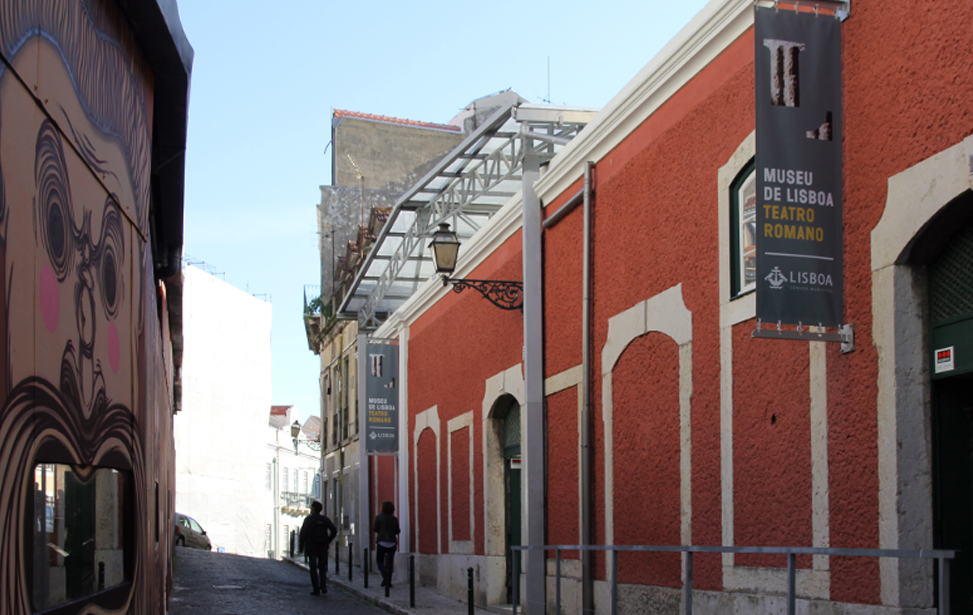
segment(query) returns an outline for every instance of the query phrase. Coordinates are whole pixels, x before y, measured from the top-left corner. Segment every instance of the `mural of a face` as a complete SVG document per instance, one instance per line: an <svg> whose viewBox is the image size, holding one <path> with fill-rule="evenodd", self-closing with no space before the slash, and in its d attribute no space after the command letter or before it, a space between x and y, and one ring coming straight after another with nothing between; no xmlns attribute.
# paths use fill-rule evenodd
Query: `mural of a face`
<svg viewBox="0 0 973 615"><path fill-rule="evenodd" d="M38 92L50 100L67 101L47 108L54 118L48 118L11 78L0 84L0 167L3 171L6 213L5 237L6 277L11 309L8 315L9 372L12 385L30 376L39 376L57 384L68 380L77 391L81 413L86 418L110 400L132 407L132 315L133 263L139 263L132 246L138 245L132 229L135 212L132 182L117 170L128 168L121 147L92 125L74 92L72 81L56 48L38 36L32 43L38 50L19 53L14 66L22 74L39 74Z"/></svg>
<svg viewBox="0 0 973 615"><path fill-rule="evenodd" d="M9 563L0 578L0 612L18 614L92 596L95 551L82 545L101 544L98 559L109 564L112 586L139 575L139 560L132 569L131 555L140 549L125 544L118 515L122 507L141 518L146 514L144 465L137 418L136 340L142 269L139 248L146 242L137 230L137 210L129 159L117 136L94 125L81 101L60 50L45 38L35 35L13 59L12 70L24 77L47 113L7 69L0 80L0 171L3 194L0 209L0 244L2 248L6 334L0 345L7 390L0 412L0 458L8 460L0 487L0 558ZM96 479L98 467L131 470L134 481ZM24 502L33 500L46 521L40 525L23 519ZM38 464L52 468L54 482L35 482ZM133 595L124 593L99 606L117 610ZM79 477L73 490L62 488L66 475ZM99 507L99 500L115 501L119 504ZM51 555L49 544L58 546L60 556ZM132 501L131 488L124 484L140 486ZM51 461L67 464L55 469Z"/></svg>
<svg viewBox="0 0 973 615"><path fill-rule="evenodd" d="M138 37L145 35L122 11L124 4L112 0L4 0L0 26L0 225L0 468L0 614L23 615L51 608L64 613L120 613L144 615L165 610L165 580L170 573L165 526L171 507L173 455L171 439L172 383L164 316L158 310L149 213L155 75Z"/></svg>

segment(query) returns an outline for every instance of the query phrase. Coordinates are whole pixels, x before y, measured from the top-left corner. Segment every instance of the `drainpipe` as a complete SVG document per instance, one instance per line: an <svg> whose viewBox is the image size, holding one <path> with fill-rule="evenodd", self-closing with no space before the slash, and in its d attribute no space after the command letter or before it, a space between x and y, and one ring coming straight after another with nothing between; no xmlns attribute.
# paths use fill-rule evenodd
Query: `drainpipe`
<svg viewBox="0 0 973 615"><path fill-rule="evenodd" d="M583 197L583 295L582 318L582 393L581 446L581 545L592 545L592 527L593 523L591 486L593 470L592 441L593 408L592 399L593 379L591 371L591 215L592 179L594 162L586 160L584 170ZM581 552L582 562L582 601L583 613L594 613L593 552L586 550Z"/></svg>

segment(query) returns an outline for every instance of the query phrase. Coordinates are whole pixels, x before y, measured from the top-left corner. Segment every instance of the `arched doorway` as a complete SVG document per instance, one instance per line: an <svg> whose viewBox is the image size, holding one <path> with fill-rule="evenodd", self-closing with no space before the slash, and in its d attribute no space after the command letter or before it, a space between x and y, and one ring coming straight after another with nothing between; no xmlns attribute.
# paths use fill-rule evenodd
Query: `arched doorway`
<svg viewBox="0 0 973 615"><path fill-rule="evenodd" d="M928 316L930 348L931 408L933 451L933 524L935 548L954 549L959 551L950 568L950 602L953 612L973 612L973 479L973 221L964 220L959 224L954 223L924 241L927 245L935 241L938 253L928 264ZM966 192L942 212L947 218L961 215L966 219L973 206L973 193Z"/></svg>
<svg viewBox="0 0 973 615"><path fill-rule="evenodd" d="M514 582L513 573L514 569L512 546L522 545L521 532L521 418L520 404L512 397L508 396L500 400L496 416L502 423L501 440L504 474L504 544L506 571L506 603L512 603Z"/></svg>

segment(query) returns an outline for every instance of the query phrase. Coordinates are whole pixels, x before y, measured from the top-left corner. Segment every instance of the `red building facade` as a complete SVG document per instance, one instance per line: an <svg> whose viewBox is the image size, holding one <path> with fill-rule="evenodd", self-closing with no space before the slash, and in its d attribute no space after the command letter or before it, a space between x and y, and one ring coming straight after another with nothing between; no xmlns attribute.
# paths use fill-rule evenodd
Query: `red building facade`
<svg viewBox="0 0 973 615"><path fill-rule="evenodd" d="M408 486L411 550L419 554L423 581L460 596L468 566L476 567L479 602L506 602L510 562L505 549L528 532L512 520L533 489L544 491L544 544L580 544L586 527L592 544L848 547L866 549L971 549L973 537L953 528L969 520L968 451L968 419L955 409L969 390L959 356L973 278L961 264L973 202L973 73L970 69L973 5L958 1L918 6L857 0L842 26L844 203L844 315L855 331L853 353L833 343L755 339L755 297L734 278L747 249L734 229L755 152L753 2L714 0L544 169L534 186L546 222L540 237L524 237L518 199L492 220L490 230L464 254L456 278L522 280L524 245L542 245L543 268L544 447L528 463L544 462L544 484L523 483L513 497L523 454L510 422L526 404L523 364L525 332L521 313L500 311L473 293L452 294L436 283L420 291L378 333L400 338ZM822 613L901 613L933 608L935 572L928 561L806 555L797 558L797 597ZM773 612L786 585L783 555L711 554L695 556L693 585L695 612ZM621 605L678 612L685 577L684 556L622 554L618 566ZM577 551L563 554L564 599L569 612L581 612L586 574ZM599 612L608 612L609 559L599 554L592 561L592 599ZM968 600L973 590L970 563L960 558L953 565L954 600ZM932 353L943 345L957 348L954 371L936 373ZM578 203L586 161L591 163L590 225ZM542 593L553 601L552 564ZM585 274L585 232L590 236L590 257ZM586 335L592 348L587 366L582 352ZM590 449L582 441L590 415Z"/></svg>

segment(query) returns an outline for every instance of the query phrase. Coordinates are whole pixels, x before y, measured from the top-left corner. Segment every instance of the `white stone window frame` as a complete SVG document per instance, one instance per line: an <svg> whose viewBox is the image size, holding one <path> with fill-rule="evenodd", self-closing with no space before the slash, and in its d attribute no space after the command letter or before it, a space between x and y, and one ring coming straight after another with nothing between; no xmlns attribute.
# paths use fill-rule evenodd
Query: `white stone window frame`
<svg viewBox="0 0 973 615"><path fill-rule="evenodd" d="M731 277L732 189L734 181L754 158L756 151L754 130L738 147L718 173L720 305L721 425L722 543L726 546L734 546L734 526L733 409L733 326L756 319L756 291L733 297ZM809 342L809 369L812 511L812 547L830 548L830 522L828 468L827 368L824 342ZM723 585L727 591L786 592L786 569L735 566L735 554L723 554ZM812 569L797 569L795 582L798 593L803 597L830 600L830 559L826 556L813 556Z"/></svg>
<svg viewBox="0 0 973 615"><path fill-rule="evenodd" d="M743 265L745 256L744 231L744 211L742 195L746 185L752 183L755 199L756 197L756 168L752 164L753 157L747 162L730 181L729 189L725 192L730 204L730 256L731 272L730 285L731 299L737 299L756 290L756 279L748 284L744 280L745 275ZM738 277L737 282L738 286L734 284L734 275ZM743 175L749 166L751 170L747 175ZM756 213L754 208L754 226Z"/></svg>
<svg viewBox="0 0 973 615"><path fill-rule="evenodd" d="M937 214L965 192L973 189L973 135L889 178L886 203L882 217L871 233L872 301L872 339L878 355L877 438L879 478L879 549L929 549L933 535L932 445L927 332L921 267L911 266L904 258L911 243ZM932 563L920 560L883 558L879 560L882 605L895 607L930 606L933 602Z"/></svg>
<svg viewBox="0 0 973 615"><path fill-rule="evenodd" d="M487 556L504 556L505 552L504 532L505 518L503 448L497 431L491 423L497 420L495 415L496 405L500 398L510 394L523 409L526 401L522 364L518 364L485 380L484 395L481 410L482 423L481 432L483 447L484 518L485 522L484 548ZM521 411L521 427L523 432L526 413ZM522 489L526 489L526 481L522 481Z"/></svg>
<svg viewBox="0 0 973 615"><path fill-rule="evenodd" d="M474 474L474 447L473 410L449 420L447 424L448 439L447 444L447 454L449 467L447 471L447 494L450 510L452 506L454 492L453 479L453 463L452 434L463 429L468 429L468 472L469 526L470 530L469 539L461 541L454 539L453 516L452 511L448 516L449 553L454 554L470 555L474 553L475 537Z"/></svg>
<svg viewBox="0 0 973 615"><path fill-rule="evenodd" d="M613 419L613 369L629 345L636 339L654 331L670 337L679 346L680 499L680 537L683 545L692 545L691 422L692 375L692 314L685 305L681 283L610 318L608 322L608 335L601 355L602 391L602 415L604 430L604 474L605 535L606 544L614 544ZM685 583L686 554L682 554L682 578ZM611 571L610 552L605 552L606 570Z"/></svg>

